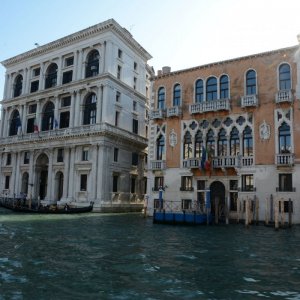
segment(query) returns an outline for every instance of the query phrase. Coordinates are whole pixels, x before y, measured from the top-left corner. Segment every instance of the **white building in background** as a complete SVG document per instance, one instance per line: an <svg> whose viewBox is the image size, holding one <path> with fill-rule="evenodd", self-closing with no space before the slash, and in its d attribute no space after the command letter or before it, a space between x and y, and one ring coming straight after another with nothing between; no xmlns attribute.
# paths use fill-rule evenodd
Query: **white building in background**
<svg viewBox="0 0 300 300"><path fill-rule="evenodd" d="M24 193L33 199L39 199L45 203L72 203L78 206L83 206L94 200L94 210L101 211L136 210L142 207L146 185L146 176L144 172L144 160L146 156L147 138L147 119L148 101L151 85L150 81L153 71L146 63L152 57L132 36L129 32L112 19L101 23L3 61L2 64L6 69L4 96L2 102L2 117L0 129L0 153L1 159L0 182L0 190L3 195L13 197Z"/></svg>

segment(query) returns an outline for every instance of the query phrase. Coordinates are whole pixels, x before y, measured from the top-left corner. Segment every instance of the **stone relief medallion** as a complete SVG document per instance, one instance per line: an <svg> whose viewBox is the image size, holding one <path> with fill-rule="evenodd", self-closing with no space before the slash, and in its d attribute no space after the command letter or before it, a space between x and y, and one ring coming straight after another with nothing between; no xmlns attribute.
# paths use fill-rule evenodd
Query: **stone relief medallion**
<svg viewBox="0 0 300 300"><path fill-rule="evenodd" d="M171 147L175 147L177 143L177 135L175 131L173 130L175 129L172 129L169 135L169 143Z"/></svg>
<svg viewBox="0 0 300 300"><path fill-rule="evenodd" d="M268 140L270 137L270 125L269 125L264 121L259 127L259 131L260 137L262 140Z"/></svg>

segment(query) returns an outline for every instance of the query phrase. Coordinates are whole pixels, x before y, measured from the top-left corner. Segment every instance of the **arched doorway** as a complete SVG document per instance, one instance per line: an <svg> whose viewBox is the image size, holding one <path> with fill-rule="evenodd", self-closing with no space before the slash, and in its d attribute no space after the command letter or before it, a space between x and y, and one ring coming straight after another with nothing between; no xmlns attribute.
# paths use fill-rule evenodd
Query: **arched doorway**
<svg viewBox="0 0 300 300"><path fill-rule="evenodd" d="M225 187L223 183L219 181L215 181L210 185L211 205L211 211L214 216L215 214L215 220L216 222L221 221L225 221L225 216L226 212L225 207Z"/></svg>
<svg viewBox="0 0 300 300"><path fill-rule="evenodd" d="M64 176L62 172L60 171L56 173L55 178L55 200L60 201L63 195L63 190Z"/></svg>
<svg viewBox="0 0 300 300"><path fill-rule="evenodd" d="M37 183L36 188L37 186L37 195L42 201L47 196L48 180L48 170L49 160L46 154L44 153L37 158L36 163L36 167Z"/></svg>
<svg viewBox="0 0 300 300"><path fill-rule="evenodd" d="M22 194L26 194L27 196L28 192L29 174L26 172L24 172L22 176L22 180L21 191Z"/></svg>

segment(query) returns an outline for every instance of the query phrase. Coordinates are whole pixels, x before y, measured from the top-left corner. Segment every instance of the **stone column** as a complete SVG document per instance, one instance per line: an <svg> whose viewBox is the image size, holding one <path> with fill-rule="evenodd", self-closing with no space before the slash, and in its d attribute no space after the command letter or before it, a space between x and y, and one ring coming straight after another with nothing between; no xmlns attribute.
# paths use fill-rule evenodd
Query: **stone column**
<svg viewBox="0 0 300 300"><path fill-rule="evenodd" d="M80 96L81 94L79 90L78 90L76 94L75 100L76 98L76 100L74 104L75 108L75 112L74 127L79 126L80 124L80 117L81 101Z"/></svg>
<svg viewBox="0 0 300 300"><path fill-rule="evenodd" d="M93 145L92 148L92 161L91 178L90 182L91 184L91 193L90 191L91 200L95 201L95 200L97 197L97 167L98 159L97 161L98 153L98 145Z"/></svg>
<svg viewBox="0 0 300 300"><path fill-rule="evenodd" d="M75 201L75 193L74 188L75 190L74 183L74 174L75 170L74 168L75 162L75 158L76 150L75 146L74 146L69 149L70 153L69 162L69 169L68 178L69 182L68 187L69 185L68 194L68 199L71 201Z"/></svg>
<svg viewBox="0 0 300 300"><path fill-rule="evenodd" d="M64 149L64 176L63 189L63 193L62 197L64 201L66 199L68 198L68 194L69 178L69 170L70 166L69 157L69 153L70 149L66 147Z"/></svg>
<svg viewBox="0 0 300 300"><path fill-rule="evenodd" d="M16 176L14 188L14 192L16 195L17 197L20 193L20 166L21 156L21 152L17 152L16 155L16 165L14 166L15 168Z"/></svg>
<svg viewBox="0 0 300 300"><path fill-rule="evenodd" d="M74 52L74 59L73 74L73 80L77 80L78 68L78 55L79 51L77 50L75 51Z"/></svg>
<svg viewBox="0 0 300 300"><path fill-rule="evenodd" d="M7 96L9 84L10 79L10 75L8 74L6 74L5 77L5 82L3 95L3 99L9 98Z"/></svg>
<svg viewBox="0 0 300 300"><path fill-rule="evenodd" d="M1 115L0 130L0 137L4 137L3 132L5 125L6 111L2 106L1 109Z"/></svg>
<svg viewBox="0 0 300 300"><path fill-rule="evenodd" d="M31 69L26 68L26 81L25 92L26 94L30 93L30 85L31 73Z"/></svg>
<svg viewBox="0 0 300 300"><path fill-rule="evenodd" d="M47 187L46 200L48 200L52 201L53 199L53 193L54 189L53 184L53 149L49 149L49 155L48 172L48 180Z"/></svg>
<svg viewBox="0 0 300 300"><path fill-rule="evenodd" d="M12 174L11 178L10 187L11 193L10 193L13 198L16 191L16 182L17 166L17 158L18 154L17 152L13 152L12 155Z"/></svg>
<svg viewBox="0 0 300 300"><path fill-rule="evenodd" d="M113 116L109 116L108 107L109 91L109 87L106 85L105 84L102 88L102 97L101 104L102 102L101 122L107 122L113 124L114 124L114 114Z"/></svg>
<svg viewBox="0 0 300 300"><path fill-rule="evenodd" d="M105 73L110 72L114 74L116 74L117 70L111 70L112 65L115 66L115 64L112 64L112 57L113 47L112 42L108 40L107 42L106 40L106 46L104 58L104 64L105 62L104 71Z"/></svg>
<svg viewBox="0 0 300 300"><path fill-rule="evenodd" d="M3 124L3 137L7 137L8 136L9 126L9 113L10 109L8 106L6 109L5 118Z"/></svg>
<svg viewBox="0 0 300 300"><path fill-rule="evenodd" d="M44 71L45 67L45 65L43 62L40 66L40 70L39 83L39 90L43 90L45 85L45 73L44 75L45 69Z"/></svg>
<svg viewBox="0 0 300 300"><path fill-rule="evenodd" d="M106 49L106 42L105 40L102 46L103 50L102 51L102 56L101 63L99 67L100 67L99 69L99 73L102 74L105 72L105 68L106 64L105 65Z"/></svg>
<svg viewBox="0 0 300 300"><path fill-rule="evenodd" d="M21 122L22 126L22 132L25 133L26 133L26 122L27 110L27 106L26 102L23 106L22 111L22 124Z"/></svg>
<svg viewBox="0 0 300 300"><path fill-rule="evenodd" d="M30 155L29 170L29 176L28 180L29 186L28 194L28 198L33 197L34 189L34 171L34 151L30 151Z"/></svg>
<svg viewBox="0 0 300 300"><path fill-rule="evenodd" d="M58 125L59 123L59 117L58 113L59 105L59 100L57 95L56 94L55 99L54 103L55 101L54 116L53 129L57 129L59 128L55 128L55 121L56 121Z"/></svg>
<svg viewBox="0 0 300 300"><path fill-rule="evenodd" d="M100 86L98 86L97 95L97 99L96 116L96 123L98 124L102 122L102 104L103 96L102 85Z"/></svg>
<svg viewBox="0 0 300 300"><path fill-rule="evenodd" d="M76 69L77 69L76 73L77 71L77 80L83 79L85 77L83 76L82 76L84 67L83 60L83 51L82 49L78 51L78 63Z"/></svg>
<svg viewBox="0 0 300 300"><path fill-rule="evenodd" d="M40 100L37 100L36 116L36 122L38 126L38 130L41 131L41 112L40 114L41 105Z"/></svg>
<svg viewBox="0 0 300 300"><path fill-rule="evenodd" d="M59 57L57 67L58 65L57 74L57 83L56 85L58 86L62 84L62 79L61 81L62 75L62 64L63 62L62 57Z"/></svg>
<svg viewBox="0 0 300 300"><path fill-rule="evenodd" d="M75 105L77 91L73 91L71 94L71 101L70 116L70 122L69 127L72 128L74 127L74 121Z"/></svg>

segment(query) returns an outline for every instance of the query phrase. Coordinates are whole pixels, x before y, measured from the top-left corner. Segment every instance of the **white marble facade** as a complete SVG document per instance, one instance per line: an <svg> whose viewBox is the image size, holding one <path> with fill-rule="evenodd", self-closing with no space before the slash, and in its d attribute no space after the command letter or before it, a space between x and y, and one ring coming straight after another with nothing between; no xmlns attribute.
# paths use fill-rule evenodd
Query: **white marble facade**
<svg viewBox="0 0 300 300"><path fill-rule="evenodd" d="M2 195L12 197L27 194L27 197L47 203L62 203L67 202L82 206L94 200L94 211L136 210L142 207L145 192L146 178L144 170L147 142L147 115L151 76L153 71L147 64L150 54L137 43L129 32L112 19L3 61L2 65L6 68L5 88L2 103L2 115L0 129L0 154L1 158L0 189Z"/></svg>

